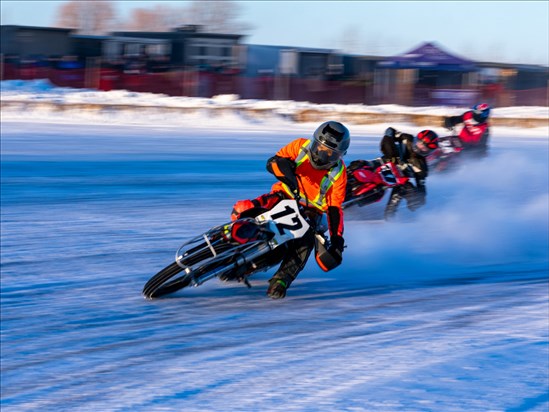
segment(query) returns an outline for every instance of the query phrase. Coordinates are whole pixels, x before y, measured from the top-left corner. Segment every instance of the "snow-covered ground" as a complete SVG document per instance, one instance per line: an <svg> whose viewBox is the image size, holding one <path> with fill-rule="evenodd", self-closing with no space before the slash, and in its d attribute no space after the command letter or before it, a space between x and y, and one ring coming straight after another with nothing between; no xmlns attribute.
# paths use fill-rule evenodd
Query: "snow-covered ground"
<svg viewBox="0 0 549 412"><path fill-rule="evenodd" d="M153 301L143 300L140 289L153 274L172 261L175 250L186 239L228 219L233 202L267 192L274 180L265 170L265 160L294 137L310 136L316 123L291 123L284 116L250 120L231 113L211 117L199 111L175 118L164 113L143 114L83 113L70 116L36 108L31 114L2 110L1 161L1 411L534 411L547 411L549 404L549 253L549 129L493 128L490 157L449 174L432 174L428 180L428 205L413 213L403 209L395 222L369 222L364 209L346 212L346 248L344 265L324 274L312 259L281 302L264 296L270 272L253 276L252 288L215 281ZM376 157L380 135L388 124L350 127L353 141L346 160ZM20 83L30 99L39 99L35 84ZM3 82L1 98L19 94ZM391 125L413 133L420 129L409 124ZM159 98L126 93L137 101ZM47 90L61 95L69 91Z"/></svg>
<svg viewBox="0 0 549 412"><path fill-rule="evenodd" d="M282 100L278 101L264 100L249 100L239 99L239 95L221 95L210 98L196 98L147 93L138 93L125 90L116 90L105 92L88 89L63 88L55 87L47 80L24 81L20 79L0 82L2 100L11 101L29 101L35 103L50 103L70 105L81 104L122 105L128 105L140 107L156 107L157 111L151 110L147 117L159 113L165 114L159 109L166 108L193 109L199 108L206 109L243 109L268 110L280 116L292 115L301 110L315 110L332 113L342 113L403 114L425 114L442 116L462 114L465 107L411 107L389 104L370 106L359 104L342 105L338 104L319 104ZM524 106L520 107L495 107L490 115L494 118L512 118L549 119L549 107L542 107ZM124 113L109 113L108 119L135 123L143 120L124 116ZM90 117L89 113L77 114L76 118ZM180 120L172 117L168 120L172 124L180 122ZM40 109L51 115L50 110Z"/></svg>

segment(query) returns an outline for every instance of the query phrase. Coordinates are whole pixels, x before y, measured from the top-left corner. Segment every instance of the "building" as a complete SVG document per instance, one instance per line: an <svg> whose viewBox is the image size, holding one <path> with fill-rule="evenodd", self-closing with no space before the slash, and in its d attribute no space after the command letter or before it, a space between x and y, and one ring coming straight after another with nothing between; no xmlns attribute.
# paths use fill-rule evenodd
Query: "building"
<svg viewBox="0 0 549 412"><path fill-rule="evenodd" d="M62 56L71 54L73 49L71 36L74 30L70 29L28 26L6 25L0 26L0 53L4 56L12 55L22 58L27 58L39 56Z"/></svg>
<svg viewBox="0 0 549 412"><path fill-rule="evenodd" d="M524 106L534 105L539 106L547 106L549 103L549 68L540 65L510 64L491 62L477 62L479 68L478 85L482 95L482 99L496 106L507 106L511 105Z"/></svg>
<svg viewBox="0 0 549 412"><path fill-rule="evenodd" d="M157 40L163 40L169 45L170 65L177 67L197 67L203 70L219 70L227 68L233 69L238 66L238 47L243 36L236 34L226 34L206 33L202 32L202 27L197 25L188 25L173 29L169 32L145 32L129 31L113 32L112 34L122 46L116 53L126 53L125 46L136 43Z"/></svg>
<svg viewBox="0 0 549 412"><path fill-rule="evenodd" d="M414 106L438 105L469 106L478 101L486 101L495 106L521 105L528 106L546 106L548 101L549 68L543 66L472 61L449 52L434 42L426 42L405 53L394 56L372 56L350 55L329 49L244 44L242 35L232 34L205 33L200 25L187 25L165 32L121 31L102 36L78 35L73 29L6 25L1 27L1 58L0 76L1 80L47 78L56 85L68 87L86 87L104 90L120 89L174 95L209 97L220 94L236 94L245 99L285 100L308 101L315 103L361 104L398 104Z"/></svg>

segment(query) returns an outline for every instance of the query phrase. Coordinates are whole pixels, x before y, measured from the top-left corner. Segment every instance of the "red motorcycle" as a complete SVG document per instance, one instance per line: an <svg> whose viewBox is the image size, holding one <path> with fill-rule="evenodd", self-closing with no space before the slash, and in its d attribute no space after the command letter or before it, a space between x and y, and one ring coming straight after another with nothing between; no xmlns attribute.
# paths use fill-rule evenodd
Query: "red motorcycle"
<svg viewBox="0 0 549 412"><path fill-rule="evenodd" d="M397 166L391 162L387 162L376 168L375 169L369 166L364 166L348 172L347 179L346 196L342 206L344 209L356 205L361 207L378 202L383 198L384 194L387 189L406 184L410 179L403 175Z"/></svg>
<svg viewBox="0 0 549 412"><path fill-rule="evenodd" d="M426 157L427 165L428 163L429 170L441 172L449 170L456 167L460 152L463 150L463 146L460 140L457 136L445 136L439 138L438 148L436 149Z"/></svg>

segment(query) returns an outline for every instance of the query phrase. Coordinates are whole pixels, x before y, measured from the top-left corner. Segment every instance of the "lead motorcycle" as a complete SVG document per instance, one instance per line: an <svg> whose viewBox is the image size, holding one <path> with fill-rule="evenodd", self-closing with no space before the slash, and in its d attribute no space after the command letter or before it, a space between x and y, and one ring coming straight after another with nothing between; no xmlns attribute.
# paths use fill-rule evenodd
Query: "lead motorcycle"
<svg viewBox="0 0 549 412"><path fill-rule="evenodd" d="M289 242L302 237L311 229L315 232L316 259L324 270L331 270L340 264L328 252L329 242L325 234L327 227L324 222L318 222L309 216L299 202L293 199L280 200L271 210L259 209L251 209L242 214L240 219L213 228L186 242L176 251L175 261L153 276L145 285L142 292L145 298L152 299L174 292L189 286L196 287L211 279L218 277L224 280L236 280L251 287L248 279L252 274L267 270L281 261Z"/></svg>
<svg viewBox="0 0 549 412"><path fill-rule="evenodd" d="M487 156L488 151L488 147L486 142L482 144L474 145L465 145L462 141L455 133L455 129L451 128L452 135L441 137L439 139L439 147L430 154L426 159L430 171L437 172L447 172L455 170L466 161L474 160L479 160ZM485 139L487 141L489 131L487 130Z"/></svg>
<svg viewBox="0 0 549 412"><path fill-rule="evenodd" d="M464 150L460 138L454 135L439 137L438 148L428 155L426 159L430 171L440 172L448 171L457 167L460 158L459 154Z"/></svg>
<svg viewBox="0 0 549 412"><path fill-rule="evenodd" d="M378 202L383 198L386 190L398 186L406 184L410 179L401 172L398 166L391 162L387 162L376 168L368 166L364 166L352 171L348 171L347 179L346 196L343 205L344 209L354 206L362 207L368 205Z"/></svg>

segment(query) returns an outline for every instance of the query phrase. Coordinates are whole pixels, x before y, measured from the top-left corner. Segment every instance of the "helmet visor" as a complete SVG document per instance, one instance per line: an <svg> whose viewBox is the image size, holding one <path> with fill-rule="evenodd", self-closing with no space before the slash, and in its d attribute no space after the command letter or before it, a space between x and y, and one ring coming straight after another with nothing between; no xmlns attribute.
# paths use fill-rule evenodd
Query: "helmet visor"
<svg viewBox="0 0 549 412"><path fill-rule="evenodd" d="M331 167L337 163L341 158L345 154L334 148L329 147L327 144L314 140L311 146L310 152L311 156L311 161L315 167L320 168L327 168Z"/></svg>

